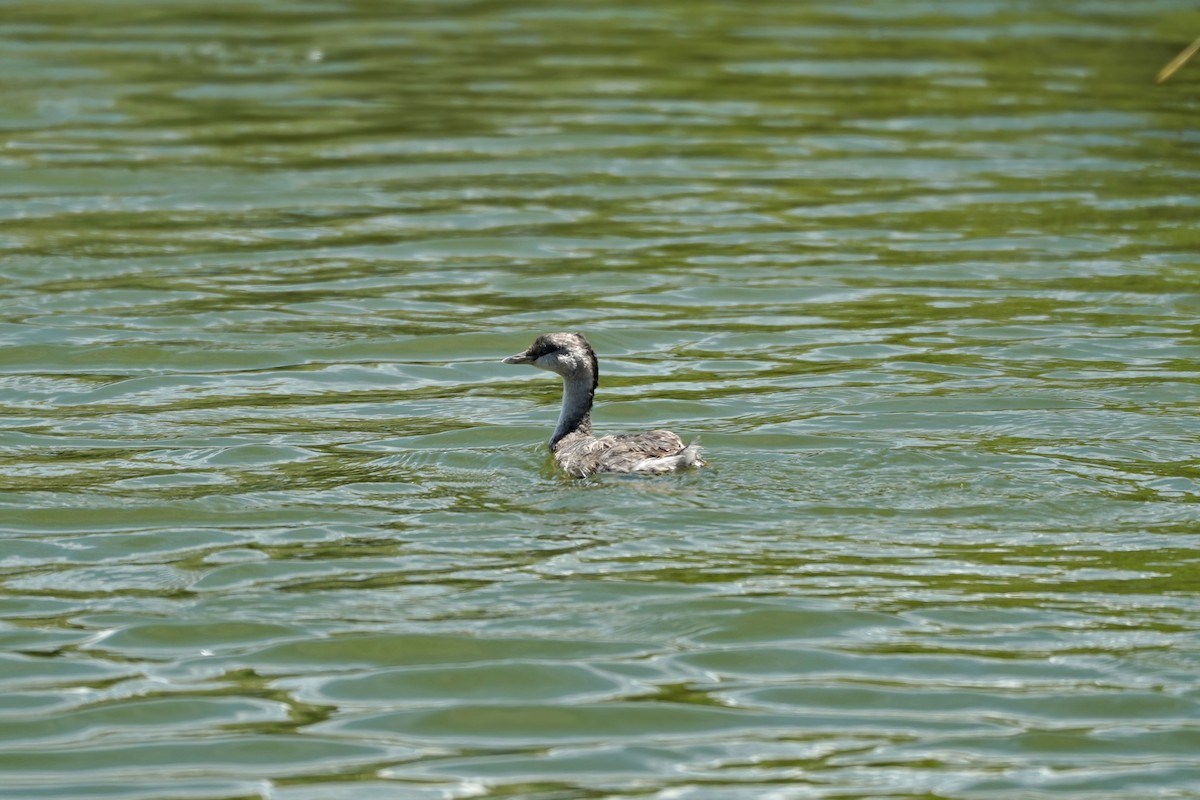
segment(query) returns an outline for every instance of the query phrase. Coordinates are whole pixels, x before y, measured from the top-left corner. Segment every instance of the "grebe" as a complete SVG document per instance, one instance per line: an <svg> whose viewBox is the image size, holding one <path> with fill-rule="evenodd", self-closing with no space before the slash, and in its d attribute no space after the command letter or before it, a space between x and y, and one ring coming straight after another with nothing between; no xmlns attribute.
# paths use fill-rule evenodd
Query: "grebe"
<svg viewBox="0 0 1200 800"><path fill-rule="evenodd" d="M564 389L562 407L557 426L548 444L558 465L571 476L581 478L597 472L644 473L663 473L682 468L704 465L698 443L685 446L677 434L664 430L598 437L592 436L590 416L599 374L598 363L593 349L581 334L563 332L540 335L524 352L502 359L505 364L527 364L556 373L564 379Z"/></svg>

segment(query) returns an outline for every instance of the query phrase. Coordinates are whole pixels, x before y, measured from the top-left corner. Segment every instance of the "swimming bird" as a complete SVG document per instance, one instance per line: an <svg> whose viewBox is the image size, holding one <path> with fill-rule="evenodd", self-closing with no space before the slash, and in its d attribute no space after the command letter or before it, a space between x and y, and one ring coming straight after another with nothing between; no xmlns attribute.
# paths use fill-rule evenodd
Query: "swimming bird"
<svg viewBox="0 0 1200 800"><path fill-rule="evenodd" d="M539 335L525 351L503 359L505 364L527 364L559 374L565 381L562 406L556 429L548 443L557 465L571 476L581 478L599 472L638 473L664 473L683 468L704 465L697 442L685 446L677 434L662 430L598 437L592 436L590 416L599 375L597 357L582 333L560 332Z"/></svg>

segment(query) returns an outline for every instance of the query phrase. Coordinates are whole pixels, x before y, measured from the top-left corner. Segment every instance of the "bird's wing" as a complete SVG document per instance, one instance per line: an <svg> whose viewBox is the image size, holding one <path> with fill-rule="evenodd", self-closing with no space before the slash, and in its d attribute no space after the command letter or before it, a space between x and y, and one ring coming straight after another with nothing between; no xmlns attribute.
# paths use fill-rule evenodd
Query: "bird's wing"
<svg viewBox="0 0 1200 800"><path fill-rule="evenodd" d="M679 453L684 447L683 443L676 434L665 430L657 430L648 432L602 437L594 441L589 449L598 459L600 469L607 471L636 471L637 465L649 458L669 456Z"/></svg>

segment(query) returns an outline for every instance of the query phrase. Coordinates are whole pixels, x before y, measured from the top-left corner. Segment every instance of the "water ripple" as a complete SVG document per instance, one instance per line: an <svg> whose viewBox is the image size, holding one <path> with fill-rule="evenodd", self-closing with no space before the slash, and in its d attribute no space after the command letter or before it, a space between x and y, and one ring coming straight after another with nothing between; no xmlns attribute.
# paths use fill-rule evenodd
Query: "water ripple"
<svg viewBox="0 0 1200 800"><path fill-rule="evenodd" d="M1198 20L1184 0L1023 8L1004 3L814 3L767 6L652 4L399 4L393 9L294 1L215 10L204 4L12 5L1 28L5 184L0 190L0 644L0 773L9 790L37 798L626 797L764 798L879 796L1064 797L1191 796L1200 781L1196 572L1197 303L1194 288L1196 150L1187 70L1154 92L1148 82ZM562 478L544 452L560 398L554 379L498 363L540 331L582 328L601 355L599 430L663 427L703 440L711 468L656 480Z"/></svg>

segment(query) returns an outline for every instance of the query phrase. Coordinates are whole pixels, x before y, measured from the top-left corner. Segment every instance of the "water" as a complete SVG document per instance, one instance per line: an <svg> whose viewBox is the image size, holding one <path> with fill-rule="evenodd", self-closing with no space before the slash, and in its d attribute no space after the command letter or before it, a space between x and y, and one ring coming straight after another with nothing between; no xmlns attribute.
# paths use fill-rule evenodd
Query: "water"
<svg viewBox="0 0 1200 800"><path fill-rule="evenodd" d="M212 799L436 798L1200 797L1198 382L1197 65L1155 88L1152 75L1200 30L1200 15L1185 0L1060 2L570 3L114 3L7 3L3 18L0 219L0 780L5 798ZM569 481L555 474L543 448L558 409L552 376L498 363L543 331L584 329L601 355L599 431L665 426L704 442L711 468L663 479Z"/></svg>

